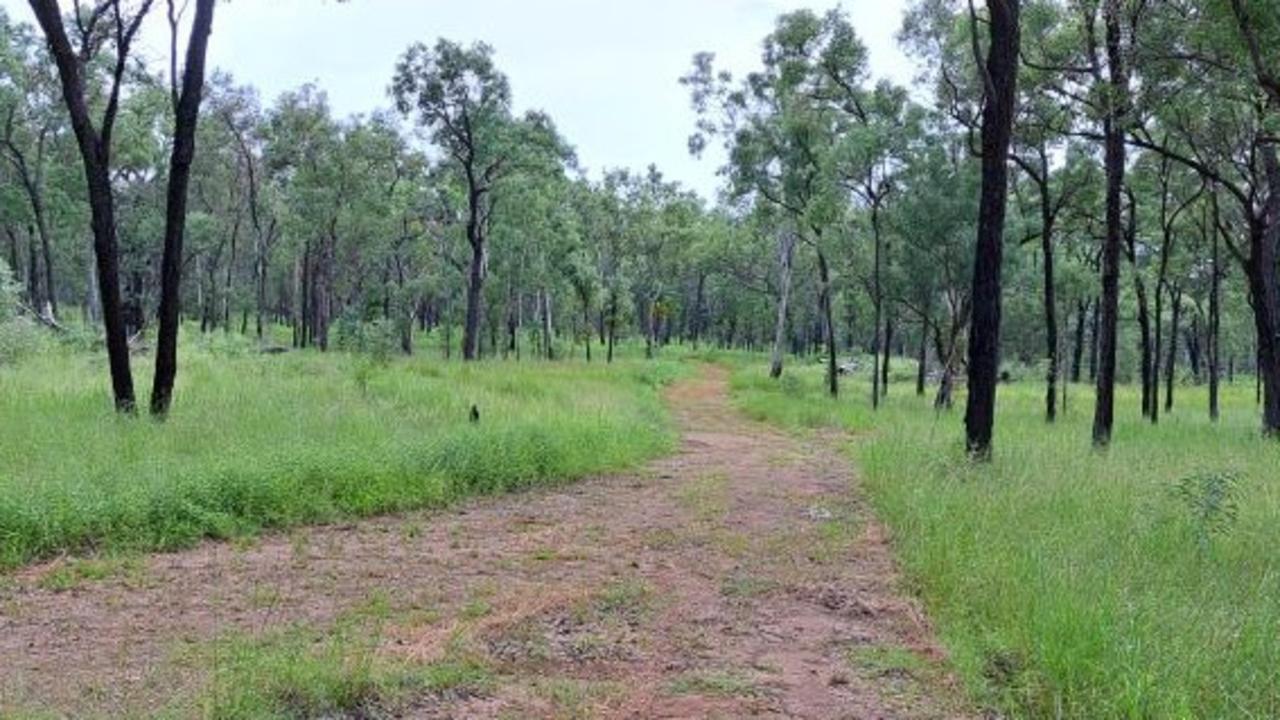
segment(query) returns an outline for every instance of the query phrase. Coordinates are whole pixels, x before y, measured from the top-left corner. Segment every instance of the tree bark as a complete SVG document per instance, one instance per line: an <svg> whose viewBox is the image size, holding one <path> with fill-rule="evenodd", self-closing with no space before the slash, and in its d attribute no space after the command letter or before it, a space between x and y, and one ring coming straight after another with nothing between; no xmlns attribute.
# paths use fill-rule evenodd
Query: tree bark
<svg viewBox="0 0 1280 720"><path fill-rule="evenodd" d="M1219 384L1220 362L1219 344L1220 328L1220 301L1219 297L1221 276L1218 233L1215 228L1212 232L1211 253L1211 275L1210 279L1208 356L1209 374L1209 413L1211 421L1217 422L1219 418Z"/></svg>
<svg viewBox="0 0 1280 720"><path fill-rule="evenodd" d="M486 273L486 257L484 240L477 230L468 230L474 236L471 241L472 251L466 291L466 305L463 342L463 359L468 362L478 359L481 305L483 298L482 292Z"/></svg>
<svg viewBox="0 0 1280 720"><path fill-rule="evenodd" d="M1168 350L1165 371L1165 380L1166 386L1164 404L1164 410L1166 414L1172 411L1174 404L1174 393L1176 373L1177 348L1178 344L1177 340L1180 326L1182 299L1181 289L1173 287L1170 292L1172 307Z"/></svg>
<svg viewBox="0 0 1280 720"><path fill-rule="evenodd" d="M1086 317L1089 313L1091 303L1080 298L1077 302L1071 371L1070 380L1074 383L1079 383L1081 379L1085 341L1085 333Z"/></svg>
<svg viewBox="0 0 1280 720"><path fill-rule="evenodd" d="M988 0L990 41L984 74L986 93L981 125L982 174L977 236L971 296L973 305L968 354L969 395L965 415L966 447L972 457L986 461L991 455L999 358L999 343L1001 316L1001 275L1004 223L1007 197L1008 153L1011 138L1020 46L1020 0ZM978 47L974 36L975 55Z"/></svg>
<svg viewBox="0 0 1280 720"><path fill-rule="evenodd" d="M1104 448L1110 444L1113 429L1119 295L1120 251L1123 238L1122 215L1122 197L1126 156L1124 122L1127 115L1127 98L1129 83L1122 44L1121 0L1104 0L1102 11L1105 25L1107 63L1109 71L1107 110L1104 120L1104 161L1106 176L1106 234L1102 255L1102 284L1099 362L1095 411L1092 436L1094 447Z"/></svg>
<svg viewBox="0 0 1280 720"><path fill-rule="evenodd" d="M790 297L794 252L796 239L791 233L781 233L779 240L779 291L769 377L776 379L782 376L787 323L788 305Z"/></svg>
<svg viewBox="0 0 1280 720"><path fill-rule="evenodd" d="M1152 364L1152 357L1151 322L1147 296L1142 276L1135 269L1134 276L1134 284L1138 307L1141 395L1141 407L1143 417L1151 418L1153 413L1153 405L1152 386L1154 382Z"/></svg>
<svg viewBox="0 0 1280 720"><path fill-rule="evenodd" d="M540 308L542 331L544 342L545 359L550 360L555 360L552 333L551 300L549 292L544 287L540 293Z"/></svg>
<svg viewBox="0 0 1280 720"><path fill-rule="evenodd" d="M133 18L124 18L122 9L117 5L111 6L116 13L116 60L112 69L113 76L100 127L95 128L91 120L83 75L86 71L79 53L72 47L64 28L61 10L56 0L28 0L44 34L58 70L60 85L82 160L90 208L97 270L107 350L115 407L120 413L131 414L137 411L125 324L121 300L115 209L110 172L111 136L119 104L119 92L132 41L152 0L144 0Z"/></svg>
<svg viewBox="0 0 1280 720"><path fill-rule="evenodd" d="M829 394L834 398L838 396L838 379L836 363L836 351L833 319L830 275L827 260L820 248L817 253L820 285L819 299L824 321L824 331L827 354L827 377Z"/></svg>
<svg viewBox="0 0 1280 720"><path fill-rule="evenodd" d="M1055 422L1057 415L1056 394L1056 385L1059 373L1059 353L1058 324L1056 308L1053 233L1055 220L1049 189L1047 161L1042 166L1043 177L1039 183L1041 198L1041 247L1043 259L1043 308L1045 323L1047 358L1048 366L1046 370L1045 418L1048 423Z"/></svg>
<svg viewBox="0 0 1280 720"><path fill-rule="evenodd" d="M181 90L175 110L175 131L169 169L164 244L161 273L161 291L155 372L150 407L152 417L163 418L169 411L177 368L177 344L180 321L181 275L187 194L191 165L194 158L197 126L205 73L205 58L214 15L215 0L196 0L196 7L184 65ZM228 286L231 272L228 268ZM226 301L229 310L229 297Z"/></svg>
<svg viewBox="0 0 1280 720"><path fill-rule="evenodd" d="M923 398L925 391L927 373L927 361L928 357L927 353L929 324L922 319L917 359L916 395Z"/></svg>

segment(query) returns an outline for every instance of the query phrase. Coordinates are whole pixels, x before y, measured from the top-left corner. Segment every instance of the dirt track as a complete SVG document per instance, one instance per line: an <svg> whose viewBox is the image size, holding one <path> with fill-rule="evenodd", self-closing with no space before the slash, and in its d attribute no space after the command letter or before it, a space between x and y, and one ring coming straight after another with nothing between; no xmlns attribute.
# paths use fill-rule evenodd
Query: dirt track
<svg viewBox="0 0 1280 720"><path fill-rule="evenodd" d="M0 710L46 708L69 714L136 715L198 690L204 679L198 669L174 670L182 647L231 632L255 634L294 623L323 624L376 596L401 615L429 608L388 631L385 651L427 661L439 659L461 640L498 677L493 689L480 695L425 698L409 713L414 717L857 718L964 717L968 714L940 660L941 654L916 604L902 596L882 529L859 501L856 479L832 438L799 439L742 419L728 404L726 374L712 367L668 390L668 401L684 435L680 452L631 475L597 478L565 487L469 502L451 511L386 517L344 526L303 529L243 547L211 543L187 552L152 556L105 578L58 591L43 581L57 566L28 568L0 588Z"/></svg>

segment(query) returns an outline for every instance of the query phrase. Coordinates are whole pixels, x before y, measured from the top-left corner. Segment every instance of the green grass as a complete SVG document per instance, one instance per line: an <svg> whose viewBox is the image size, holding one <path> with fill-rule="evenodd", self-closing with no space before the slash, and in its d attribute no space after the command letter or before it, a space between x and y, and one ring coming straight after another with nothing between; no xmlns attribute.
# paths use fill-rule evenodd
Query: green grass
<svg viewBox="0 0 1280 720"><path fill-rule="evenodd" d="M1280 444L1261 438L1251 379L1224 388L1222 421L1208 422L1204 388L1178 387L1176 409L1153 428L1139 416L1136 389L1120 389L1113 446L1106 454L1091 451L1092 392L1073 385L1067 411L1055 427L1043 422L1042 387L1033 381L1000 387L994 463L975 466L965 458L962 444L963 396L953 412L939 414L906 383L893 385L886 407L872 414L865 377L846 383L842 400L823 397L820 370L806 367L789 371L794 379L773 384L758 365L740 366L734 377L735 400L751 415L798 429L835 425L854 431L852 447L873 505L888 527L911 588L923 598L955 665L979 703L1015 717L1134 718L1247 718L1280 716L1280 510Z"/></svg>
<svg viewBox="0 0 1280 720"><path fill-rule="evenodd" d="M513 490L630 466L671 448L673 434L657 390L684 368L675 360L602 364L486 361L478 364L445 363L433 354L381 365L361 356L304 352L264 357L230 343L191 343L184 346L173 414L166 423L116 417L111 411L104 357L68 351L45 353L0 370L0 569L67 551L180 548L204 538L239 537L265 529L444 504L462 496ZM150 377L148 362L135 357L138 385ZM480 410L480 423L467 420L473 403Z"/></svg>
<svg viewBox="0 0 1280 720"><path fill-rule="evenodd" d="M462 696L487 693L496 680L489 669L474 659L454 654L432 663L415 662L383 651L383 630L387 611L378 610L348 613L328 628L297 626L256 636L229 636L188 648L174 662L194 666L208 677L196 698L176 700L173 715L244 720L314 717L397 717L415 702L431 696Z"/></svg>

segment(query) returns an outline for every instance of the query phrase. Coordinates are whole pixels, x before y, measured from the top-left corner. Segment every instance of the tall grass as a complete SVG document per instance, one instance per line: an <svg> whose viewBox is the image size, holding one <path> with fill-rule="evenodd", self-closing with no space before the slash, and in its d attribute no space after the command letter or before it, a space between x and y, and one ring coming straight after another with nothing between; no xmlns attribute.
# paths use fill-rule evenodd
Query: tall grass
<svg viewBox="0 0 1280 720"><path fill-rule="evenodd" d="M115 417L110 408L104 358L80 352L46 353L14 366L0 366L0 566L10 567L63 551L109 548L169 549L189 545L205 537L221 538L270 528L442 504L460 496L509 490L628 466L668 449L673 438L657 389L681 370L677 363L508 363L496 361L465 365L426 358L377 363L361 356L302 352L266 357L224 346L185 347L173 414L166 423ZM469 422L472 404L480 411L479 423Z"/></svg>
<svg viewBox="0 0 1280 720"><path fill-rule="evenodd" d="M1280 718L1280 494L1280 444L1261 437L1251 381L1224 387L1222 421L1209 423L1204 388L1178 387L1176 409L1154 428L1141 418L1135 389L1121 389L1113 445L1105 454L1091 450L1092 392L1073 385L1068 410L1054 427L1043 422L1042 387L1030 382L1000 387L994 463L975 466L964 457L962 439L963 396L953 412L938 414L906 384L893 386L886 408L872 414L862 378L846 387L846 398L833 402L823 397L818 369L802 368L781 383L768 382L759 366L741 369L735 376L735 398L751 414L795 427L838 425L855 432L852 448L863 474L863 484L886 524L913 590L923 598L961 675L982 704L1016 717L1125 718Z"/></svg>

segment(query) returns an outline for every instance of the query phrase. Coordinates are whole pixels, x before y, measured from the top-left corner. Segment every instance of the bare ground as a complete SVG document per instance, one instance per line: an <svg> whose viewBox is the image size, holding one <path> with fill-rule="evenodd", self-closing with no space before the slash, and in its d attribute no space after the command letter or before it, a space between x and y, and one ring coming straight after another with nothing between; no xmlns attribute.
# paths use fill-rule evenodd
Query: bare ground
<svg viewBox="0 0 1280 720"><path fill-rule="evenodd" d="M709 367L696 378L673 385L666 395L683 433L682 449L634 474L597 478L569 486L468 502L450 511L389 516L348 525L302 529L244 544L208 543L191 551L150 556L83 582L55 582L68 568L58 563L29 568L0 583L0 717L20 708L70 716L144 716L180 697L196 697L207 680L207 668L177 660L187 648L230 633L256 635L294 624L323 625L375 598L395 612L381 652L415 661L438 661L462 644L497 677L484 692L423 697L401 712L413 718L602 717L611 718L930 718L971 717L918 605L903 595L885 535L860 498L856 479L834 436L797 438L745 420L728 405L726 373Z"/></svg>

